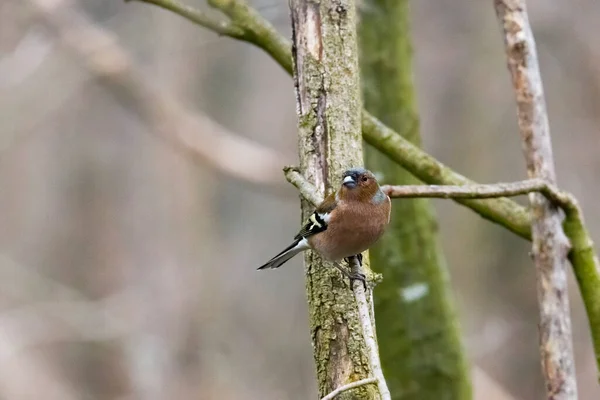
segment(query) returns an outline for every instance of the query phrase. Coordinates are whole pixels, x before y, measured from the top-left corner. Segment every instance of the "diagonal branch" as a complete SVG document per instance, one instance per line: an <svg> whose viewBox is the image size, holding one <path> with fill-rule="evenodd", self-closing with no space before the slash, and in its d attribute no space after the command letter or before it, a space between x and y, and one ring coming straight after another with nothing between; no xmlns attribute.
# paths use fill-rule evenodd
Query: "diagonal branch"
<svg viewBox="0 0 600 400"><path fill-rule="evenodd" d="M577 399L577 390L568 297L568 284L566 272L567 255L570 247L562 228L562 216L547 198L539 194L531 194L529 198L533 213L532 229L533 245L533 256L536 266L538 300L540 309L539 336L542 368L546 384L547 399L564 400ZM494 0L497 15L503 30L508 66L511 75L517 102L518 123L529 177L545 179L552 184L556 180L549 125L542 82L538 64L535 42L528 19L525 0Z"/></svg>
<svg viewBox="0 0 600 400"><path fill-rule="evenodd" d="M444 185L466 185L475 183L444 165L388 127L367 111L362 110L362 132L365 141L399 164L415 176L426 183ZM275 28L256 11L249 6L242 0L209 0L209 4L221 11L230 18L231 24L244 30L242 35L226 35L232 38L254 44L266 52L291 75L292 71L291 42L277 32ZM531 238L530 217L525 208L507 199L476 200L470 199L456 199L461 204L470 208L488 220L501 225L520 236L529 239ZM180 4L179 7L171 7L170 10L195 23L188 13L180 12L186 7ZM135 0L144 2L177 4L176 0Z"/></svg>

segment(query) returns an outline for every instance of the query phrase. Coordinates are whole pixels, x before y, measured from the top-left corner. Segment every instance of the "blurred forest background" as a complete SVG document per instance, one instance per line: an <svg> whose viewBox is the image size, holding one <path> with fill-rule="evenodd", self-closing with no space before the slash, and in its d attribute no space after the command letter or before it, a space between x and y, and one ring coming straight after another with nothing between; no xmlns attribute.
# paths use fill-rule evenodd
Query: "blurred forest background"
<svg viewBox="0 0 600 400"><path fill-rule="evenodd" d="M118 0L0 0L0 399L308 399L316 396L301 257L276 272L258 273L255 268L273 255L297 232L300 214L297 192L286 184L278 166L296 163L296 116L292 80L262 50L214 34L168 12L141 3ZM425 149L456 170L479 182L518 181L526 176L503 45L492 2L419 0L412 6L416 80ZM436 201L442 242L449 268L470 362L502 385L516 399L536 399L544 396L538 353L535 277L527 243L450 201ZM566 2L533 0L528 3L546 91L559 184L579 197L594 237L600 241L599 177L600 123L600 2L588 0ZM586 319L576 285L570 291L580 399L600 397ZM290 35L288 6L285 0L256 0L251 3L285 35ZM222 145L227 130L267 148L250 154ZM128 70L127 81L114 81L112 73ZM185 0L190 5L207 8L203 0ZM171 107L168 116L160 115L161 105ZM247 178L234 177L241 170L249 173Z"/></svg>

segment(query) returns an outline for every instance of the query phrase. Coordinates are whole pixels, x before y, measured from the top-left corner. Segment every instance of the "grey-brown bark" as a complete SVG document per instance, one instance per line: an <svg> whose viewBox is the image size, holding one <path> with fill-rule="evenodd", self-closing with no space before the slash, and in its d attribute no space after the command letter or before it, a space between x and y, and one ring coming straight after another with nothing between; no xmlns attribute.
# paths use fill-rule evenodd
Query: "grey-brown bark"
<svg viewBox="0 0 600 400"><path fill-rule="evenodd" d="M293 0L291 4L293 39L294 72L299 120L299 154L302 173L324 194L339 184L342 172L349 167L362 165L361 106L357 55L355 6L352 0L326 0L318 3L305 0ZM353 381L368 378L373 374L353 293L337 270L321 260L315 253L307 252L305 258L311 334L317 371L319 393L321 398L337 388ZM376 385L368 385L341 393L339 399L382 399ZM307 218L313 207L303 200L303 217Z"/></svg>
<svg viewBox="0 0 600 400"><path fill-rule="evenodd" d="M386 234L370 251L373 269L382 273L385 279L377 288L375 308L379 321L378 340L384 350L381 355L382 362L394 399L399 400L466 400L471 398L469 370L461 343L458 319L455 313L444 256L438 243L436 217L429 201L425 199L406 200L394 202L390 226ZM415 146L421 146L419 118L413 80L413 65L409 0L364 0L361 8L359 32L361 76L365 109L395 130ZM413 175L369 145L366 149L366 165L386 183L408 185L421 183ZM413 297L403 294L415 291L422 294Z"/></svg>
<svg viewBox="0 0 600 400"><path fill-rule="evenodd" d="M529 198L533 213L532 232L533 244L533 256L536 266L538 299L540 310L539 335L542 367L546 383L547 398L557 400L577 398L577 390L572 345L571 325L569 313L566 267L569 244L562 228L562 217L559 209L540 194L530 194ZM537 58L535 43L528 19L525 2L521 0L494 0L495 8L503 29L508 63L516 96L519 128L529 177L543 179L551 183L556 181L549 126L542 83Z"/></svg>

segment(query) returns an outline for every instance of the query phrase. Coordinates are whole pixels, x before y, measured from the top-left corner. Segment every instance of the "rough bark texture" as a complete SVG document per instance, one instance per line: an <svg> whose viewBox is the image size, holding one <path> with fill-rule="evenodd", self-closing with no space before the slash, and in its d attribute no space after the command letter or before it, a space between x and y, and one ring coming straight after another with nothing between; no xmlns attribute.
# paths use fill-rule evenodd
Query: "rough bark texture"
<svg viewBox="0 0 600 400"><path fill-rule="evenodd" d="M373 268L384 275L384 281L376 288L375 311L380 323L377 334L380 345L382 362L393 399L435 400L442 399L469 399L471 395L468 369L459 336L459 328L448 287L448 276L443 256L437 241L435 217L429 201L424 199L394 201L391 224L387 233L370 252ZM365 0L360 7L360 57L364 100L366 109L413 144L420 146L419 122L414 94L408 0ZM366 150L366 164L382 181L402 185L421 183L404 169L369 146Z"/></svg>
<svg viewBox="0 0 600 400"><path fill-rule="evenodd" d="M353 0L325 0L321 1L293 0L291 6L293 37L294 74L296 89L299 120L299 144L300 164L303 175L322 192L327 192L339 186L342 172L349 167L362 165L361 116L361 103L357 55L355 6ZM370 377L371 373L353 292L337 270L321 260L316 254L308 251L305 257L310 327L318 380L320 398L346 383ZM338 399L380 399L375 385L368 385L339 394ZM303 202L303 217L306 218L313 209L307 202Z"/></svg>
<svg viewBox="0 0 600 400"><path fill-rule="evenodd" d="M540 307L540 320L539 327L542 368L545 379L548 399L576 399L577 395L567 288L566 264L569 245L562 228L562 219L558 208L554 207L542 194L529 194L533 215L532 231L533 245L533 256L536 264L538 300ZM533 35L529 23L525 3L521 0L495 0L495 8L503 30L509 69L517 98L518 120L529 178L541 178L555 184L555 173L549 127L542 84Z"/></svg>

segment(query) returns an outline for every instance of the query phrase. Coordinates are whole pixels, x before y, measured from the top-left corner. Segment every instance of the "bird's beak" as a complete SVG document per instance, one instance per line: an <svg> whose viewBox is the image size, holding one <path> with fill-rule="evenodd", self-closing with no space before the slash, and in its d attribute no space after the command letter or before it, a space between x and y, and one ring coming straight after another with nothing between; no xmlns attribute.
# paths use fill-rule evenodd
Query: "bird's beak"
<svg viewBox="0 0 600 400"><path fill-rule="evenodd" d="M342 184L347 187L350 188L354 188L356 185L356 183L352 176L346 176L343 180Z"/></svg>

